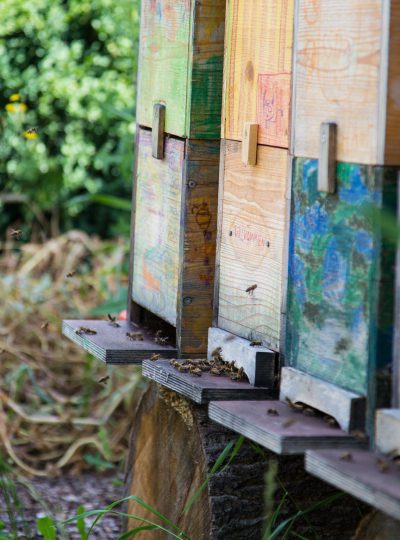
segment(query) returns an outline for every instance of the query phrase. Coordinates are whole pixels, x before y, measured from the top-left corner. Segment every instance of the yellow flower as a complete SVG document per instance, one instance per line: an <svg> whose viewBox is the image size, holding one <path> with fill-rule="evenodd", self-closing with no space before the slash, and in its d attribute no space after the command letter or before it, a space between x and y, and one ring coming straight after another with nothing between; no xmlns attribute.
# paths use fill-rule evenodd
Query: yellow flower
<svg viewBox="0 0 400 540"><path fill-rule="evenodd" d="M21 96L17 93L18 94L12 94L10 97L10 101L12 102L19 101L20 97Z"/></svg>
<svg viewBox="0 0 400 540"><path fill-rule="evenodd" d="M24 103L7 103L5 107L6 111L12 113L17 112L21 112L23 113L27 111L27 105Z"/></svg>
<svg viewBox="0 0 400 540"><path fill-rule="evenodd" d="M32 131L24 131L23 135L24 135L25 138L29 140L35 139L39 136L38 135L36 132Z"/></svg>

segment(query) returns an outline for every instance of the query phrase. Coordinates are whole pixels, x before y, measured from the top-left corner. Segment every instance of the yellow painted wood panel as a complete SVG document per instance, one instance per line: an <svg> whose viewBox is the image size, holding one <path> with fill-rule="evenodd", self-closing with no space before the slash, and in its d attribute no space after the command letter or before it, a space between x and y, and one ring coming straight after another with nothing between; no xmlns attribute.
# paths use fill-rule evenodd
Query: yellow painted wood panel
<svg viewBox="0 0 400 540"><path fill-rule="evenodd" d="M227 139L242 140L244 122L259 123L258 143L288 148L289 138L289 119L290 115L293 27L293 0L228 0L226 32L225 74L223 103L224 107L222 136Z"/></svg>
<svg viewBox="0 0 400 540"><path fill-rule="evenodd" d="M241 143L236 141L224 141L225 151L222 151L224 178L223 183L222 221L220 241L220 265L218 309L218 327L248 339L262 339L265 344L276 350L279 348L281 309L284 238L285 238L286 192L288 165L288 153L286 149L263 146L258 147L257 166L243 166L241 159ZM253 291L246 293L246 289L254 285L258 285Z"/></svg>
<svg viewBox="0 0 400 540"><path fill-rule="evenodd" d="M176 326L177 316L177 301L180 264L180 246L181 200L185 142L171 137L165 140L164 160L152 158L151 131L139 130L138 141L136 187L135 234L133 260L133 280L132 297L135 302L172 324Z"/></svg>
<svg viewBox="0 0 400 540"><path fill-rule="evenodd" d="M338 126L337 159L341 161L375 164L384 162L386 96L388 31L388 12L390 0L299 0L296 21L295 67L293 127L295 155L318 159L319 145L319 131L321 122L336 122Z"/></svg>

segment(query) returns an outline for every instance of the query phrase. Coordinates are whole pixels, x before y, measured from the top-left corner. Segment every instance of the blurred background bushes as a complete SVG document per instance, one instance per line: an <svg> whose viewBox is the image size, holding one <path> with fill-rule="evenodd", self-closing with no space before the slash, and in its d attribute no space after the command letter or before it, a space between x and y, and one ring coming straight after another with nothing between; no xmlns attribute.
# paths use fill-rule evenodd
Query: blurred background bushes
<svg viewBox="0 0 400 540"><path fill-rule="evenodd" d="M129 208L135 125L135 97L139 16L138 0L1 0L0 19L0 231L9 226L22 228L25 239L39 240L74 227L106 237L129 232ZM37 128L37 133L28 131L33 127Z"/></svg>

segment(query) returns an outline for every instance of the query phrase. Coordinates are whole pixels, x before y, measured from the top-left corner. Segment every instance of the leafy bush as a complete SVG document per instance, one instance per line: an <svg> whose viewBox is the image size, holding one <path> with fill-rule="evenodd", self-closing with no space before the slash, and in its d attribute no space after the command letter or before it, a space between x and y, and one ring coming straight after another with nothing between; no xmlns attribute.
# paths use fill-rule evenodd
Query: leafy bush
<svg viewBox="0 0 400 540"><path fill-rule="evenodd" d="M138 15L138 0L2 0L0 12L0 191L0 229L9 224L39 222L45 230L51 222L56 233L60 222L63 229L73 226L106 236L128 230L128 214L95 202L97 193L130 199L135 107L135 81L137 65Z"/></svg>

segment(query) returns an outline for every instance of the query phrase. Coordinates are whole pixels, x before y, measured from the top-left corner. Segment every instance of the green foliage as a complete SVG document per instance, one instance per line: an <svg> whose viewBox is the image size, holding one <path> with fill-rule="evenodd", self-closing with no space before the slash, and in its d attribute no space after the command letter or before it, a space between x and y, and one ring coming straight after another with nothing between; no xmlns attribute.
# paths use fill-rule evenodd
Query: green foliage
<svg viewBox="0 0 400 540"><path fill-rule="evenodd" d="M121 197L129 202L130 197L134 131L135 80L137 67L138 13L139 0L29 0L2 0L0 14L0 202L5 206L0 213L0 228L22 216L26 223L35 218L42 222L60 219L63 228L73 226L107 235L120 231L127 232L129 224L126 213L103 206L108 197ZM37 133L27 131L33 126L37 128ZM22 200L25 204L7 204Z"/></svg>

